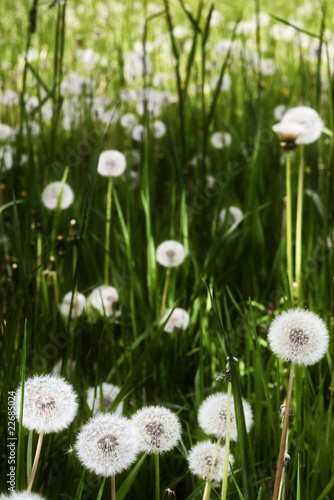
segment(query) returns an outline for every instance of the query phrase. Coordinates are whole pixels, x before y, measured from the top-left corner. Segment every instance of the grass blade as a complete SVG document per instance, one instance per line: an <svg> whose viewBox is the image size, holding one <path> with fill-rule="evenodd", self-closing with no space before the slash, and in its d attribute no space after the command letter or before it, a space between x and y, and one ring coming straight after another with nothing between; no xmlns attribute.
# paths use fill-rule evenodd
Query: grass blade
<svg viewBox="0 0 334 500"><path fill-rule="evenodd" d="M117 491L116 498L117 496L117 500L123 500L126 496L142 466L146 458L147 454L145 452L140 459L139 459L134 467L123 482L121 486Z"/></svg>

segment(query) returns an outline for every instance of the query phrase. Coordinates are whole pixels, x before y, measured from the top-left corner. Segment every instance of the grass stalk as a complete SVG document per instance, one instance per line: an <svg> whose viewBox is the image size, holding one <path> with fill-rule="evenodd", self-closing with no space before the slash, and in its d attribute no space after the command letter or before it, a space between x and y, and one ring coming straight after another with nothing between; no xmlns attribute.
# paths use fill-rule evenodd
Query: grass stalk
<svg viewBox="0 0 334 500"><path fill-rule="evenodd" d="M294 370L295 366L291 362L291 366L287 392L285 412L283 422L283 426L282 430L280 448L274 487L273 500L278 500L281 484L282 475L284 464L284 455L286 447L286 441L288 430L289 418L291 402L292 392L293 386Z"/></svg>
<svg viewBox="0 0 334 500"><path fill-rule="evenodd" d="M287 266L288 279L290 295L293 301L293 264L292 241L292 204L291 181L291 156L289 151L286 151L286 244Z"/></svg>
<svg viewBox="0 0 334 500"><path fill-rule="evenodd" d="M110 229L111 217L112 195L112 177L109 177L108 179L107 198L106 214L105 245L105 255L104 278L104 284L107 286L109 283L109 263L110 241Z"/></svg>
<svg viewBox="0 0 334 500"><path fill-rule="evenodd" d="M227 401L226 431L225 448L224 470L223 473L222 494L221 496L222 500L226 500L227 492L228 470L229 453L230 445L230 430L231 408L231 400L232 384L229 380L228 384Z"/></svg>
<svg viewBox="0 0 334 500"><path fill-rule="evenodd" d="M302 259L302 226L303 206L304 184L304 147L302 144L300 147L300 157L298 173L298 182L297 205L296 230L296 237L295 260L295 280L297 284L297 300L300 300L301 289L302 283L301 284Z"/></svg>
<svg viewBox="0 0 334 500"><path fill-rule="evenodd" d="M34 481L37 469L40 456L43 439L43 432L40 432L39 435L36 451L31 473L28 484L27 491L29 494L32 490L32 488Z"/></svg>
<svg viewBox="0 0 334 500"><path fill-rule="evenodd" d="M166 273L164 286L162 299L160 311L160 315L163 315L165 308L167 297L168 289L170 274L170 268L169 266L166 270Z"/></svg>

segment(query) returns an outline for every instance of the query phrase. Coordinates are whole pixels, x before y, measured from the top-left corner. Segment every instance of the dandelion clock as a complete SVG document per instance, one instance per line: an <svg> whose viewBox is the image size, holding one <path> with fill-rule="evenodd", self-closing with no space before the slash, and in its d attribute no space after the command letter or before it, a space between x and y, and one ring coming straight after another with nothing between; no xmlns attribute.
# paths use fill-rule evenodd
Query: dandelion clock
<svg viewBox="0 0 334 500"><path fill-rule="evenodd" d="M23 398L22 425L30 430L38 431L39 435L34 461L29 480L27 491L31 492L37 469L44 434L58 432L68 427L74 419L76 415L78 406L77 397L71 385L64 379L56 375L42 375L26 379L24 386ZM16 416L19 421L20 416L21 406L22 389L20 386L16 392Z"/></svg>

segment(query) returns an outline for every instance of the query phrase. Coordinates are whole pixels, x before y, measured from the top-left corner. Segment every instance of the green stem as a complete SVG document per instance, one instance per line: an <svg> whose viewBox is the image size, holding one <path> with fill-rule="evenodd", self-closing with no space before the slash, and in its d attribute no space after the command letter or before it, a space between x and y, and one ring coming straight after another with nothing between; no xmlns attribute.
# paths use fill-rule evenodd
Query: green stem
<svg viewBox="0 0 334 500"><path fill-rule="evenodd" d="M291 182L291 158L290 153L288 150L286 153L286 247L287 263L287 267L289 287L291 298L293 301L293 285L292 287L293 279L293 268L292 245L292 205Z"/></svg>
<svg viewBox="0 0 334 500"><path fill-rule="evenodd" d="M164 313L167 296L168 287L170 274L170 267L168 267L166 271L166 274L164 286L162 300L161 304L160 315L161 315Z"/></svg>
<svg viewBox="0 0 334 500"><path fill-rule="evenodd" d="M59 192L56 208L55 210L53 224L51 236L51 256L54 256L55 252L56 241L57 231L59 223L61 210L61 203L63 195L63 190L65 183L66 183L69 172L69 167L66 167L61 181L61 188Z"/></svg>
<svg viewBox="0 0 334 500"><path fill-rule="evenodd" d="M42 445L43 437L43 432L40 432L37 445L34 461L27 489L28 494L29 493L31 492L35 477L39 460Z"/></svg>
<svg viewBox="0 0 334 500"><path fill-rule="evenodd" d="M296 247L295 252L296 274L295 278L297 283L297 299L300 300L301 284L302 255L302 220L303 208L304 174L304 148L302 144L300 147L300 157L298 175L298 183L297 206L296 233Z"/></svg>
<svg viewBox="0 0 334 500"><path fill-rule="evenodd" d="M294 365L295 364L291 363L291 367L288 386L286 401L285 412L283 422L283 426L282 430L280 448L277 467L273 497L273 500L278 500L279 496L280 489L282 477L284 462L284 455L287 441L286 441L288 429L291 401L293 384L294 372Z"/></svg>
<svg viewBox="0 0 334 500"><path fill-rule="evenodd" d="M109 262L110 240L110 227L111 217L112 195L112 177L109 177L108 180L107 201L106 216L106 222L105 245L105 261L104 278L104 282L107 287L109 280Z"/></svg>
<svg viewBox="0 0 334 500"><path fill-rule="evenodd" d="M221 496L222 500L226 500L227 491L228 471L229 456L230 442L230 431L231 409L231 401L232 383L228 382L227 405L226 429L225 448L224 469L223 473L222 494Z"/></svg>
<svg viewBox="0 0 334 500"><path fill-rule="evenodd" d="M156 500L159 500L160 498L160 483L159 464L159 454L157 453L154 455L155 459L155 494Z"/></svg>
<svg viewBox="0 0 334 500"><path fill-rule="evenodd" d="M212 480L207 479L206 482L205 488L203 496L203 500L209 500L210 498L211 486Z"/></svg>

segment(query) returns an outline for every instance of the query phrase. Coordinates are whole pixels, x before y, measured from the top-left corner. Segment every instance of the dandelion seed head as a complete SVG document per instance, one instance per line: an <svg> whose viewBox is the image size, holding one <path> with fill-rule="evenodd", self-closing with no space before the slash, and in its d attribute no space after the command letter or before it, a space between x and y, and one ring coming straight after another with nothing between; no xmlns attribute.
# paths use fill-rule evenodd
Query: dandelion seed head
<svg viewBox="0 0 334 500"><path fill-rule="evenodd" d="M131 419L138 430L140 438L140 450L149 453L162 453L170 450L176 446L181 437L181 426L178 417L169 409L159 406L148 406L137 411L137 412Z"/></svg>
<svg viewBox="0 0 334 500"><path fill-rule="evenodd" d="M188 328L190 320L189 313L188 315L187 311L181 308L175 308L168 320L163 330L169 333L177 333L180 329L184 330ZM161 320L161 323L164 323L167 319L171 312L170 308L164 315Z"/></svg>
<svg viewBox="0 0 334 500"><path fill-rule="evenodd" d="M327 327L321 318L313 312L299 308L295 309L291 309L282 313L274 319L269 328L268 335L269 344L273 352L280 358L295 364L312 365L320 360L325 354L328 348L329 338Z"/></svg>
<svg viewBox="0 0 334 500"><path fill-rule="evenodd" d="M304 127L300 124L291 122L282 122L275 124L272 128L272 129L278 136L281 141L286 141L290 142L290 141L294 142L303 132L304 131Z"/></svg>
<svg viewBox="0 0 334 500"><path fill-rule="evenodd" d="M145 128L143 125L139 124L139 125L134 126L132 130L132 139L137 142L142 142L145 140L146 134Z"/></svg>
<svg viewBox="0 0 334 500"><path fill-rule="evenodd" d="M38 494L25 491L21 491L23 492L12 492L9 494L1 494L0 496L0 500L5 500L9 499L16 500L41 500L45 499L46 500L46 497L42 497Z"/></svg>
<svg viewBox="0 0 334 500"><path fill-rule="evenodd" d="M224 209L220 212L219 217L221 223L223 224L226 218L227 213L228 215L228 226L231 226L238 223L242 220L243 216L243 213L240 208L239 208L235 206L231 206L227 209L229 210Z"/></svg>
<svg viewBox="0 0 334 500"><path fill-rule="evenodd" d="M100 175L107 177L117 177L123 174L125 170L126 166L126 160L124 154L116 150L108 150L102 152L99 157L98 166L97 170Z"/></svg>
<svg viewBox="0 0 334 500"><path fill-rule="evenodd" d="M109 286L102 285L94 289L91 293L89 299L90 304L102 315L106 315L108 317L112 316L114 312L113 307L115 303L119 301L119 297L116 288Z"/></svg>
<svg viewBox="0 0 334 500"><path fill-rule="evenodd" d="M223 477L224 464L225 458L225 447L219 446L217 455L216 452L216 444L208 440L206 441L200 442L193 446L188 455L189 468L191 472L205 480L209 479L212 480L221 481ZM229 464L233 464L234 460L233 456L230 453L228 458ZM215 454L216 457L213 468L212 466Z"/></svg>
<svg viewBox="0 0 334 500"><path fill-rule="evenodd" d="M139 440L138 431L129 419L112 414L99 414L88 421L81 429L77 437L75 448L78 458L87 469L105 477L113 476L129 468L136 459L137 454L139 450Z"/></svg>
<svg viewBox="0 0 334 500"><path fill-rule="evenodd" d="M42 201L45 207L54 211L57 207L58 201L61 191L62 191L61 197L60 208L65 209L69 207L73 203L74 197L73 191L68 184L56 181L47 185L43 191L42 196Z"/></svg>
<svg viewBox="0 0 334 500"><path fill-rule="evenodd" d="M223 149L224 147L228 147L231 143L232 142L232 138L230 134L228 133L214 132L216 133L213 133L210 140L212 145L217 149Z"/></svg>
<svg viewBox="0 0 334 500"><path fill-rule="evenodd" d="M79 317L83 314L85 307L86 309L87 302L86 297L82 294L78 292L75 292L73 299L72 309L71 314L71 319ZM67 319L70 313L70 309L72 298L72 292L68 292L63 298L62 302L60 305L60 311L62 315Z"/></svg>
<svg viewBox="0 0 334 500"><path fill-rule="evenodd" d="M225 439L226 435L227 413L227 405L228 397L226 393L219 392L208 397L202 402L198 412L198 418L199 424L206 434ZM230 423L230 439L236 441L238 436L236 423L234 401L233 396L231 396ZM242 402L245 419L246 429L248 433L253 423L253 413L251 407L246 401L242 399Z"/></svg>
<svg viewBox="0 0 334 500"><path fill-rule="evenodd" d="M305 106L298 106L288 110L282 117L282 123L294 123L303 126L303 132L297 137L296 142L298 144L309 144L315 142L320 136L322 132L323 128L323 123L318 113L313 109L309 107Z"/></svg>
<svg viewBox="0 0 334 500"><path fill-rule="evenodd" d="M5 141L13 139L13 138L15 134L14 130L9 126L6 124L0 123L0 141Z"/></svg>
<svg viewBox="0 0 334 500"><path fill-rule="evenodd" d="M166 125L161 121L157 120L153 122L153 134L155 138L160 138L164 136L166 132Z"/></svg>
<svg viewBox="0 0 334 500"><path fill-rule="evenodd" d="M120 122L122 127L128 130L131 130L134 126L136 124L137 120L136 116L132 113L126 113L121 117Z"/></svg>
<svg viewBox="0 0 334 500"><path fill-rule="evenodd" d="M105 412L107 412L112 404L114 400L120 391L120 388L111 384L103 383L102 386L102 392ZM87 403L90 409L93 410L93 415L101 414L101 396L100 387L97 387L96 396L94 400L95 387L90 387L87 391ZM120 416L122 415L123 407L123 401L117 407L114 412L116 414Z"/></svg>
<svg viewBox="0 0 334 500"><path fill-rule="evenodd" d="M156 259L159 264L165 267L176 267L180 265L184 261L186 254L184 246L180 243L173 240L169 240L164 242L159 245L156 251Z"/></svg>
<svg viewBox="0 0 334 500"><path fill-rule="evenodd" d="M29 378L25 381L24 392L23 415L23 426L31 430L47 433L57 432L68 427L75 417L78 408L77 397L71 385L62 378L56 375L44 375ZM18 420L20 413L21 390L20 386L16 393L16 416Z"/></svg>
<svg viewBox="0 0 334 500"><path fill-rule="evenodd" d="M231 85L231 78L229 75L225 74L223 77L221 84L220 90L223 92L225 92L230 89ZM217 75L213 76L210 82L210 87L213 91L216 89L220 76L221 75Z"/></svg>

